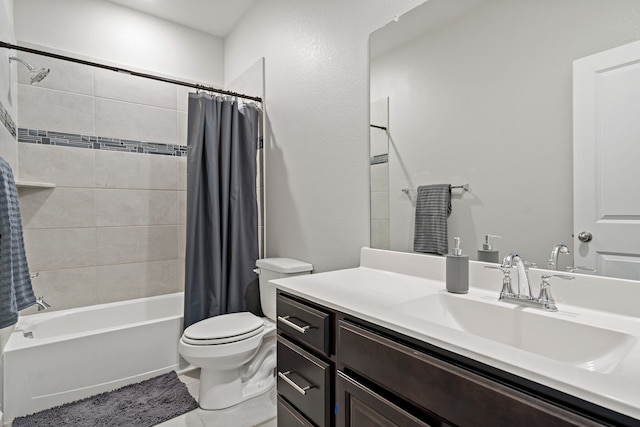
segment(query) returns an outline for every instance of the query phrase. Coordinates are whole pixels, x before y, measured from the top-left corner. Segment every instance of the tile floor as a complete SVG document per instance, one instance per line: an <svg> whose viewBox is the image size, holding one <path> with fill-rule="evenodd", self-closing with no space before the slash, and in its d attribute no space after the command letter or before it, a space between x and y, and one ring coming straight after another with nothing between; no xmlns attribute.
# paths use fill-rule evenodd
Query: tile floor
<svg viewBox="0 0 640 427"><path fill-rule="evenodd" d="M276 416L276 392L275 387L268 392L234 407L215 411L205 411L199 408L195 410L160 424L159 427L277 427ZM197 399L199 388L199 369L178 375L179 379L185 383L190 393Z"/></svg>

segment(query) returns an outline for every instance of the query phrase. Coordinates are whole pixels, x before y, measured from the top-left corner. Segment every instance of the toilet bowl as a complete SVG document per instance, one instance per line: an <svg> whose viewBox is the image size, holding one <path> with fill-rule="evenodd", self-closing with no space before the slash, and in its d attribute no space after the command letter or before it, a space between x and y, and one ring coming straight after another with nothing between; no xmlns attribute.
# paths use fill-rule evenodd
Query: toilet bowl
<svg viewBox="0 0 640 427"><path fill-rule="evenodd" d="M268 280L310 273L313 268L311 264L287 258L267 258L256 261L259 279L261 306L266 317L260 317L248 312L244 312L221 315L202 320L186 328L179 342L178 349L181 356L190 364L201 369L200 377L199 406L206 410L215 410L230 407L268 391L275 383L276 351L276 326L275 322L276 300L276 289Z"/></svg>
<svg viewBox="0 0 640 427"><path fill-rule="evenodd" d="M179 344L179 353L191 364L201 368L199 402L201 408L211 410L229 407L269 390L274 385L273 370L276 366L275 347L275 324L268 319L258 317L248 312L242 312L213 317L196 323L185 330ZM213 333L207 334L207 329Z"/></svg>

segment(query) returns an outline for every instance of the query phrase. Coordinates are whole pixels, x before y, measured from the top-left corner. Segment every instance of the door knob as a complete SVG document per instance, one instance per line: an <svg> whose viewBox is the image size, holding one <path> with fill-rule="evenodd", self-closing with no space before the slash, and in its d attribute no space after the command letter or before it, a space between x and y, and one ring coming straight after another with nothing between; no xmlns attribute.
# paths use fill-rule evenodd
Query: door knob
<svg viewBox="0 0 640 427"><path fill-rule="evenodd" d="M591 241L593 237L591 233L587 231L583 231L578 234L578 239L582 242L589 242Z"/></svg>

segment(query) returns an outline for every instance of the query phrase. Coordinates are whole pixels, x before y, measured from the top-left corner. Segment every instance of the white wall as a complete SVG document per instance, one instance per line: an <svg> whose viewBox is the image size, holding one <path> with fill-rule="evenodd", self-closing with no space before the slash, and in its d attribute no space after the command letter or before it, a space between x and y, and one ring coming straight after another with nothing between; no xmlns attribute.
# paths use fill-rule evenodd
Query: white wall
<svg viewBox="0 0 640 427"><path fill-rule="evenodd" d="M230 81L261 57L265 58L265 108L267 115L267 133L265 140L267 201L266 208L267 256L283 256L301 259L313 263L316 272L358 265L360 247L369 245L369 126L368 37L370 33L423 1L389 0L385 1L353 0L298 1L286 0L260 0L225 40L225 77Z"/></svg>
<svg viewBox="0 0 640 427"><path fill-rule="evenodd" d="M469 182L472 192L463 194L455 189L449 225L450 248L456 235L462 237L463 250L474 259L484 234L498 234L505 238L494 241L502 256L514 250L543 268L554 245L561 242L572 245L573 217L572 138L572 63L575 59L637 39L640 35L638 16L638 1L604 2L600 0L527 1L501 0L489 2L467 16L373 60L371 72L372 99L390 96L390 128L392 144L390 151L391 250L412 251L415 195L410 199L399 189L427 184L449 183L458 185Z"/></svg>
<svg viewBox="0 0 640 427"><path fill-rule="evenodd" d="M103 0L20 0L15 3L16 39L21 42L27 42L115 63L221 87L224 82L224 48L223 39L194 30Z"/></svg>

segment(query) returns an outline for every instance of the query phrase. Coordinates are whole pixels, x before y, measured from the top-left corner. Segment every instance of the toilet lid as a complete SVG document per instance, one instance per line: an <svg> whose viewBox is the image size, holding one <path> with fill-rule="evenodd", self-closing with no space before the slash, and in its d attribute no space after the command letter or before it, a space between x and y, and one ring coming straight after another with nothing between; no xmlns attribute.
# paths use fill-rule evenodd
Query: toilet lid
<svg viewBox="0 0 640 427"><path fill-rule="evenodd" d="M243 340L254 336L261 333L265 326L264 320L248 312L241 312L215 316L198 322L186 328L183 334L183 341L190 344L199 345L210 345L223 344Z"/></svg>

